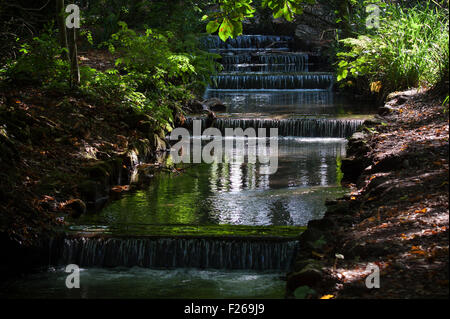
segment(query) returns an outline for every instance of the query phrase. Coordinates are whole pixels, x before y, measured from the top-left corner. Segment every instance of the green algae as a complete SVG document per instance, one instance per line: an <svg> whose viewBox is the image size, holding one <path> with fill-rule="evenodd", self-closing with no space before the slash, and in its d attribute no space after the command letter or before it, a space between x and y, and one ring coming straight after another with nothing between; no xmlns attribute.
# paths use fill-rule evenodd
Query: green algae
<svg viewBox="0 0 450 319"><path fill-rule="evenodd" d="M91 235L136 236L157 237L212 237L214 238L227 237L254 238L252 237L262 238L296 238L307 228L302 226L258 226L236 225L225 224L221 225L131 225L129 224L121 226L105 226L89 225L69 226L69 233L73 235L80 235L84 236Z"/></svg>

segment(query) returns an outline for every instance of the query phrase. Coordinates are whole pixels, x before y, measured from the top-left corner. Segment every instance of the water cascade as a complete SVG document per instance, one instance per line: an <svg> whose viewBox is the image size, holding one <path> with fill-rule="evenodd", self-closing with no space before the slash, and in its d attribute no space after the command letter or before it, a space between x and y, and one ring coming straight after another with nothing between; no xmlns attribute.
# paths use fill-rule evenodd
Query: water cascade
<svg viewBox="0 0 450 319"><path fill-rule="evenodd" d="M241 74L231 73L227 74L223 73L221 75L215 76L212 79L211 89L230 90L240 90L244 89L249 90L328 90L332 88L334 77L332 74L315 74L311 73L297 74L269 74L261 73L249 74L248 72Z"/></svg>
<svg viewBox="0 0 450 319"><path fill-rule="evenodd" d="M216 112L217 118L212 120L197 116L186 118L185 127L192 129L194 119L201 119L202 129L212 126L224 133L226 128L278 128L278 170L272 174L267 173L268 163L250 163L239 153L237 143L233 150L234 158L223 156L223 161L186 165L180 174L160 173L153 176L147 189L128 193L106 207L98 214L86 214L75 220L68 220L73 228L65 238L53 240L51 244L51 264L54 270L36 276L31 287L29 281L15 282L8 291L32 297L40 297L45 293L50 297L71 297L76 296L149 298L153 297L218 298L283 298L285 284L280 278L290 267L295 255L300 226L306 226L309 220L321 218L325 210L324 200L342 196L340 164L345 152L346 138L361 125L362 119L344 118L347 114L360 114L361 107L336 103L337 97L333 93L334 73L313 72L312 58L305 52L292 52L292 38L288 36L245 35L222 42L216 35L201 39L205 48L222 56L223 72L212 78L212 83L205 93L204 99L218 98L226 105L226 112ZM219 227L220 231L217 236L183 235L161 235L161 230L168 226L176 228ZM62 266L76 264L84 268L81 274L82 289L66 290L65 281L67 276ZM257 227L275 227L274 236L254 236ZM230 236L227 227L248 227L252 229L239 236ZM141 228L135 234L128 229L129 225L151 225L152 230ZM293 235L288 237L280 235L283 227L294 227ZM84 232L85 225L95 225L93 233ZM255 153L256 147L249 144L244 147ZM265 152L269 150L267 145L257 145ZM199 136L194 136L188 143L196 142ZM116 225L120 232L109 231Z"/></svg>
<svg viewBox="0 0 450 319"><path fill-rule="evenodd" d="M275 270L287 270L290 265L295 248L296 241L276 240L227 239L195 238L191 239L173 238L88 238L68 238L52 244L53 255L58 257L54 262L61 265L74 264L84 267L115 267L119 266L132 267L136 266L149 268L199 268L228 269Z"/></svg>
<svg viewBox="0 0 450 319"><path fill-rule="evenodd" d="M202 130L209 126L218 128L225 135L225 128L253 128L257 131L258 128L278 128L278 136L284 136L307 137L331 137L342 138L349 137L362 124L363 120L318 119L281 119L241 118L219 118L211 123L208 119L202 118L188 118L184 124L188 129L192 129L194 120L201 120L202 124Z"/></svg>
<svg viewBox="0 0 450 319"><path fill-rule="evenodd" d="M287 36L263 35L244 35L234 38L229 38L225 43L217 36L211 36L203 38L203 45L208 49L249 49L256 50L254 49L275 48L284 48L288 49L289 43L292 39L291 37Z"/></svg>

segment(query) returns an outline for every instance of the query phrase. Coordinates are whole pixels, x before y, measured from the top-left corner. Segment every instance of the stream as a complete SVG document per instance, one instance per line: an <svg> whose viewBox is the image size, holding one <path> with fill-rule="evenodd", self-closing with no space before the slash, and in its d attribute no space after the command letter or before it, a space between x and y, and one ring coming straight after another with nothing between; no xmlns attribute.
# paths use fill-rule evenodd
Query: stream
<svg viewBox="0 0 450 319"><path fill-rule="evenodd" d="M268 163L251 163L237 153L239 147L234 145L232 160L226 157L212 163L184 164L181 174L165 173L156 174L148 188L127 194L110 204L97 214L88 214L73 222L70 231L75 235L64 240L52 243L50 267L45 271L12 280L6 284L7 297L46 298L284 298L285 284L282 278L288 270L295 254L296 244L295 236L276 236L282 229L300 233L309 220L320 219L325 211L325 200L342 196L346 192L340 185L341 178L340 161L346 152L346 140L374 110L370 107L333 94L334 74L322 70L311 62L308 53L291 52L289 45L293 38L281 36L246 35L223 42L216 36L207 37L205 44L210 51L220 53L223 57L224 70L212 79L212 83L205 93L204 99L218 98L227 106L224 112L216 112L218 117L211 125L223 133L226 128L278 128L278 168L274 174L267 174ZM66 289L64 266L71 263L81 266L79 289ZM199 115L188 118L185 125L190 130L194 120L199 119L204 130L208 121ZM171 232L155 235L155 230L168 228ZM239 237L232 237L235 229L241 231ZM183 236L171 235L172 230L180 232ZM252 151L248 138L245 147ZM192 143L201 136L192 136ZM252 233L252 227L258 230L258 234Z"/></svg>

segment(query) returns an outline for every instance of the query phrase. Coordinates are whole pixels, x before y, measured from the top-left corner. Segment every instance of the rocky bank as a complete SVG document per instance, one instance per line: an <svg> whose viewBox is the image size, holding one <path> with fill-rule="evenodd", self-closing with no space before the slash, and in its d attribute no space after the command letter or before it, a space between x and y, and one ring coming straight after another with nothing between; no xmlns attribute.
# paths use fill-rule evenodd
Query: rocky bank
<svg viewBox="0 0 450 319"><path fill-rule="evenodd" d="M351 194L338 200L327 202L327 211L323 219L310 221L307 230L301 235L300 244L293 271L287 277L287 296L293 299L299 286L307 298L449 298L448 268L449 256L449 213L448 208L449 132L448 113L437 99L426 92L411 90L390 95L374 120L366 121L359 131L349 139L347 157L342 162L343 182L351 188ZM380 287L369 289L366 285L366 278L373 273L373 268L366 268L369 264L380 269Z"/></svg>

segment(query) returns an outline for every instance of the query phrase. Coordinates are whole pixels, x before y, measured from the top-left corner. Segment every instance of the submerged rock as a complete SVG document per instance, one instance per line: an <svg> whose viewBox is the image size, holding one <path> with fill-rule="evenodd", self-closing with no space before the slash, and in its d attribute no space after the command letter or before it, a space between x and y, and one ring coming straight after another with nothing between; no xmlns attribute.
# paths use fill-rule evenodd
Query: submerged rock
<svg viewBox="0 0 450 319"><path fill-rule="evenodd" d="M216 98L212 98L208 100L205 103L208 109L214 112L224 112L226 111L226 107L224 103L220 100Z"/></svg>

